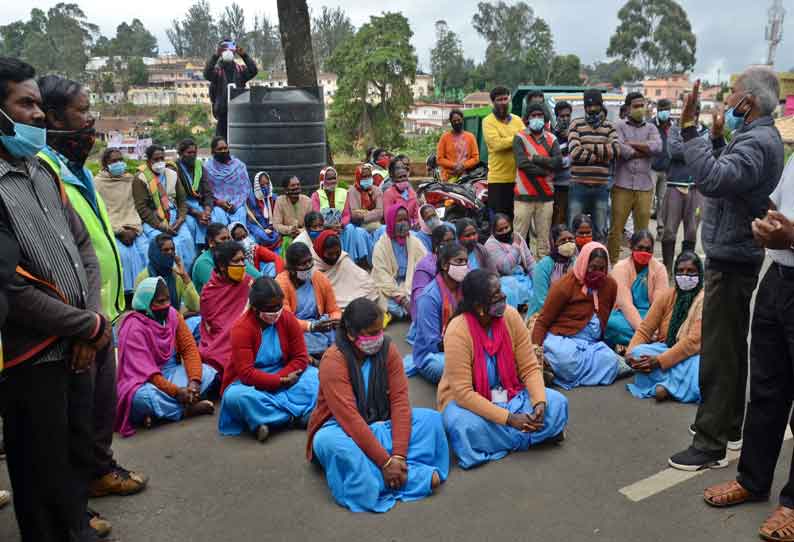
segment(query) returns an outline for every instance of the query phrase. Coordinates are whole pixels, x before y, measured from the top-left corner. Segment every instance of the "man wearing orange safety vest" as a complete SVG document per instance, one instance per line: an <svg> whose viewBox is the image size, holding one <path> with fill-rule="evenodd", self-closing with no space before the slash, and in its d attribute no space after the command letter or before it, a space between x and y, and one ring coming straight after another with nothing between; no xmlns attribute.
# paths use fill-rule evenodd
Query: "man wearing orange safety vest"
<svg viewBox="0 0 794 542"><path fill-rule="evenodd" d="M562 167L562 156L559 144L555 136L545 129L545 114L543 106L537 103L530 103L526 109L527 127L514 137L513 150L517 166L515 184L514 223L514 231L524 237L528 244L532 247L531 238L535 237L534 254L538 260L549 254L549 234L551 226L553 211L554 187L553 183L554 173Z"/></svg>

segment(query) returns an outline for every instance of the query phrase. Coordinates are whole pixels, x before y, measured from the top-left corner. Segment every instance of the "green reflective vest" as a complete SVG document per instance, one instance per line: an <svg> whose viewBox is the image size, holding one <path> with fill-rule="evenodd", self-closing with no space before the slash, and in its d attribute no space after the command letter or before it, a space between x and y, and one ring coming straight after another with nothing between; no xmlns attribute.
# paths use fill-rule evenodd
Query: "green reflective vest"
<svg viewBox="0 0 794 542"><path fill-rule="evenodd" d="M334 193L334 208L340 211L340 213L343 212L346 200L347 190L344 189L337 186ZM321 209L326 209L330 207L328 196L326 190L322 189L317 191L319 198Z"/></svg>

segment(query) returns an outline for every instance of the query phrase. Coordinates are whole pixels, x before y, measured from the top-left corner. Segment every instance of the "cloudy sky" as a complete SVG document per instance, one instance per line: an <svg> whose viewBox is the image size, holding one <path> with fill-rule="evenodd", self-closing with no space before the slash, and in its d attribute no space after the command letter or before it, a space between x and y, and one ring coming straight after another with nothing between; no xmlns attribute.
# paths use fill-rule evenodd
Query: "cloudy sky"
<svg viewBox="0 0 794 542"><path fill-rule="evenodd" d="M695 74L716 82L719 69L723 81L731 73L739 71L746 65L764 61L766 56L764 32L770 0L745 1L741 0L679 0L687 11L697 37L697 62ZM477 0L381 0L376 3L357 0L309 0L309 5L316 13L324 5L331 7L341 6L349 15L356 26L363 24L372 14L384 11L402 11L408 18L414 33L413 40L422 68L429 68L429 51L434 41L434 22L439 19L445 19L451 28L461 36L466 56L481 60L484 55L485 44L471 27L471 19L476 10ZM542 17L551 25L557 53L575 53L586 63L604 59L609 39L617 24L617 11L625 0L527 0L537 15ZM181 17L192 2L188 0L137 0L133 2L109 2L105 0L68 0L78 3L93 22L99 24L103 33L112 36L118 23L137 17L158 37L161 52L172 50L164 32L173 18ZM794 69L794 0L782 0L789 12L784 28L784 39L778 51L776 67L781 70ZM32 7L46 9L55 4L56 0L46 1L34 0L27 2L4 2L0 10L0 24L27 17ZM266 13L276 21L276 0L236 0L248 14ZM217 0L209 0L213 10L220 12L226 4Z"/></svg>

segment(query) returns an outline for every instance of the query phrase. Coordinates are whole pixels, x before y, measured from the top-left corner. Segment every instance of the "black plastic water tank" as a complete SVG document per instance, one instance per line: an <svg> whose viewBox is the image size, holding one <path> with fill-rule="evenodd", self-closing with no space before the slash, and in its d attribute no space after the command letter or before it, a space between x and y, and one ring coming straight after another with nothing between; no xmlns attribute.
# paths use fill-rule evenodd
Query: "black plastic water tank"
<svg viewBox="0 0 794 542"><path fill-rule="evenodd" d="M232 90L228 111L228 142L232 154L247 164L250 179L259 171L267 171L276 187L281 188L290 176L300 177L304 192L310 193L318 188L320 170L327 164L323 92L322 87L296 87L276 88L257 86L248 89Z"/></svg>

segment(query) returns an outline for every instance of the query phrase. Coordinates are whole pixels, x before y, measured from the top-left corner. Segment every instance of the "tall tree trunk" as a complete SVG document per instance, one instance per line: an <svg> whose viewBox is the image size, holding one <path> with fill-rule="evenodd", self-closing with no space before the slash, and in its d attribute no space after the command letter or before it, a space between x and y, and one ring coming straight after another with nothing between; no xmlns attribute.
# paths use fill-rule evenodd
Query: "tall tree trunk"
<svg viewBox="0 0 794 542"><path fill-rule="evenodd" d="M280 36L285 60L288 82L289 86L317 86L317 76L311 38L310 16L306 0L277 0Z"/></svg>

